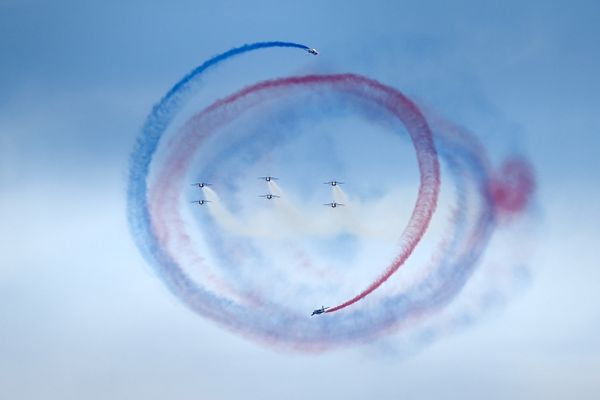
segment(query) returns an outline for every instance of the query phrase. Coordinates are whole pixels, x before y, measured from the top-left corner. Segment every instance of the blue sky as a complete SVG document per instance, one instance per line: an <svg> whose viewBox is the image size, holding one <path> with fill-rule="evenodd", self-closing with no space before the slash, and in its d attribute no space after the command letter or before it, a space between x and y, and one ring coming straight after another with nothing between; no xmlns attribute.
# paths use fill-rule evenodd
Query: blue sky
<svg viewBox="0 0 600 400"><path fill-rule="evenodd" d="M437 398L443 395L458 398L594 398L600 387L595 373L600 367L600 276L595 248L600 232L596 224L600 216L597 158L599 143L600 69L600 7L594 2L452 2L308 2L126 2L97 3L0 0L0 182L0 238L3 244L0 268L0 395L9 398L195 398L226 399L247 396L269 399L318 397ZM529 263L531 282L526 290L473 325L447 335L409 356L396 352L393 341L317 355L301 355L275 351L230 333L191 313L171 296L146 264L131 240L124 212L127 161L134 139L151 107L178 78L205 59L235 45L259 40L293 40L314 46L323 53L317 60L302 58L293 64L275 55L249 58L245 64L219 70L206 85L206 93L213 98L270 76L313 71L363 73L400 89L477 134L496 157L514 150L526 154L536 169L538 184L534 252Z"/></svg>

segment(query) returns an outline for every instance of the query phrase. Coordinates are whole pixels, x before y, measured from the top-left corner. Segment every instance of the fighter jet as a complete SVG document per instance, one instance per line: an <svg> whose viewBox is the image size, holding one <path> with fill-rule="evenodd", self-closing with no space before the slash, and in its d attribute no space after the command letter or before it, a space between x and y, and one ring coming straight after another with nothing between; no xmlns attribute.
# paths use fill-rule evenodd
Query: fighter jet
<svg viewBox="0 0 600 400"><path fill-rule="evenodd" d="M316 49L312 48L308 49L307 48L307 52L314 55L318 55L319 53Z"/></svg>
<svg viewBox="0 0 600 400"><path fill-rule="evenodd" d="M330 206L331 208L335 208L339 206L344 206L344 204L335 202L330 202L332 203L328 203L322 204L326 206Z"/></svg>
<svg viewBox="0 0 600 400"><path fill-rule="evenodd" d="M190 202L193 203L198 203L200 205L205 205L207 203L212 202L207 200L201 199L203 200L197 200Z"/></svg>
<svg viewBox="0 0 600 400"><path fill-rule="evenodd" d="M266 195L261 195L258 197L264 197L269 200L273 199L274 198L278 198L281 196L270 194L264 194Z"/></svg>
<svg viewBox="0 0 600 400"><path fill-rule="evenodd" d="M341 182L333 180L334 181L324 182L324 184L327 184L331 186L335 186L343 184L343 182Z"/></svg>
<svg viewBox="0 0 600 400"><path fill-rule="evenodd" d="M192 186L197 186L198 188L202 188L207 186L211 186L211 184L203 182L199 182L197 183L193 183Z"/></svg>
<svg viewBox="0 0 600 400"><path fill-rule="evenodd" d="M317 315L325 313L326 310L330 308L331 307L323 307L323 306L319 309L317 309L312 312L311 316Z"/></svg>
<svg viewBox="0 0 600 400"><path fill-rule="evenodd" d="M261 179L267 181L265 182L269 182L273 180L278 180L278 178L270 176L262 176L264 177L260 177L257 179Z"/></svg>

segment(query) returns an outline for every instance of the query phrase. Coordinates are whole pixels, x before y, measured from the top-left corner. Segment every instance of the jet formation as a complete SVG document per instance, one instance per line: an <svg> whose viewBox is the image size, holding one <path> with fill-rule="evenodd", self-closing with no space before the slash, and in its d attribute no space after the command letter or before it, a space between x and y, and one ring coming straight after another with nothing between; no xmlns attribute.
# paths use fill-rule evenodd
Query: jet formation
<svg viewBox="0 0 600 400"><path fill-rule="evenodd" d="M268 200L272 200L281 196L270 193L265 194L257 196L262 197ZM278 177L268 176L263 176L256 178L258 179L270 182L278 180ZM336 208L339 206L344 206L344 204L336 202L332 202L328 203L324 203L323 206L328 206L332 208ZM334 187L343 184L344 182L334 180L323 183ZM200 188L207 187L213 185L205 182L198 182L191 185ZM198 200L192 201L192 203L197 203L200 205L204 205L211 201L202 199Z"/></svg>

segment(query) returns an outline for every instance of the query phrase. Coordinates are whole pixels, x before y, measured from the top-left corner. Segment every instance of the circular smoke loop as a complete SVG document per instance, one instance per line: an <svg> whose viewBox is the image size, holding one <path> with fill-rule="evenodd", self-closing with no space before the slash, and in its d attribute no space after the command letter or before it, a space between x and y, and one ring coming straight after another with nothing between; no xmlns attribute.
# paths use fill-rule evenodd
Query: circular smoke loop
<svg viewBox="0 0 600 400"><path fill-rule="evenodd" d="M261 42L232 49L205 62L176 83L152 110L138 138L131 156L128 186L128 216L134 240L169 290L195 312L231 330L260 342L293 349L314 351L363 342L397 331L439 330L440 320L453 321L446 313L452 303L459 303L459 296L479 265L483 264L496 230L508 229L527 211L535 185L532 167L523 157L511 156L495 171L483 148L472 135L421 108L398 90L361 75L343 74L295 76L256 83L215 102L188 119L173 138L163 138L190 99L202 90L198 82L206 71L242 54L268 48L284 48L308 51L308 46L286 42ZM332 187L333 201L341 206L319 218L307 219L277 180L267 182L267 190L273 195L271 214L282 229L275 231L261 221L266 217L256 214L257 223L242 220L221 196L216 186L202 187L206 216L195 229L206 230L204 242L216 248L212 256L201 252L196 231L190 227L182 204L189 203L186 194L198 155L233 122L264 110L274 99L283 102L308 94L332 107L338 106L370 123L404 127L400 134L408 134L416 156L419 178L416 200L404 226L393 215L370 225L361 220L362 215L375 215L376 209L348 195L340 185ZM386 267L366 265L372 278L353 294L328 308L323 316L311 317L297 308L287 293L311 293L311 288L300 287L301 277L285 277L286 270L276 270L266 278L255 271L249 278L239 266L249 259L260 262L251 243L294 235L329 237L342 233L374 240L389 234L388 230L396 233L395 253ZM444 185L451 186L454 199L449 223L438 239L430 261L409 279L392 281L409 259L427 232L437 208ZM293 248L295 260L301 263L305 271L334 281L324 283L335 286L335 275L322 266L315 266L305 250ZM475 297L486 298L500 290L497 283L489 287L483 284L472 290ZM277 281L290 286L273 295ZM441 164L446 172L442 181Z"/></svg>

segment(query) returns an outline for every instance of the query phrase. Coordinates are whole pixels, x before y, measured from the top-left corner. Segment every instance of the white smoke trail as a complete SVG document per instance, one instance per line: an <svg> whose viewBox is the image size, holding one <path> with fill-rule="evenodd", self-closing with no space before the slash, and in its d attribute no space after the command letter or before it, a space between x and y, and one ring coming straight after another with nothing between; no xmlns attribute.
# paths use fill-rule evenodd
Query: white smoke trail
<svg viewBox="0 0 600 400"><path fill-rule="evenodd" d="M245 236L251 236L259 233L258 231L253 232L247 228L246 224L241 223L238 218L233 215L228 209L224 207L223 203L217 193L213 190L206 186L202 188L206 200L208 200L207 206L210 213L217 223L223 228L234 233Z"/></svg>
<svg viewBox="0 0 600 400"><path fill-rule="evenodd" d="M341 204L340 213L344 217L343 221L345 229L350 233L360 236L369 236L369 229L360 222L361 209L361 205L352 201L341 188L341 187L337 185L332 187L332 195L335 203Z"/></svg>
<svg viewBox="0 0 600 400"><path fill-rule="evenodd" d="M221 228L238 235L257 238L284 239L303 237L331 237L342 234L350 234L361 238L393 241L397 239L408 219L411 205L403 207L398 206L406 196L399 192L393 192L367 203L351 198L338 186L332 187L333 201L344 205L335 208L325 207L321 204L298 206L291 196L273 181L267 182L268 193L278 196L268 200L270 206L237 216L226 208L216 192L208 187L203 188L205 198L211 202L207 204L209 212Z"/></svg>
<svg viewBox="0 0 600 400"><path fill-rule="evenodd" d="M271 181L267 183L270 191L280 197L276 199L275 203L277 211L284 220L285 225L290 228L295 232L301 234L319 236L332 236L336 234L336 226L332 222L330 217L320 212L307 212L294 205L290 198L279 186L276 182Z"/></svg>

